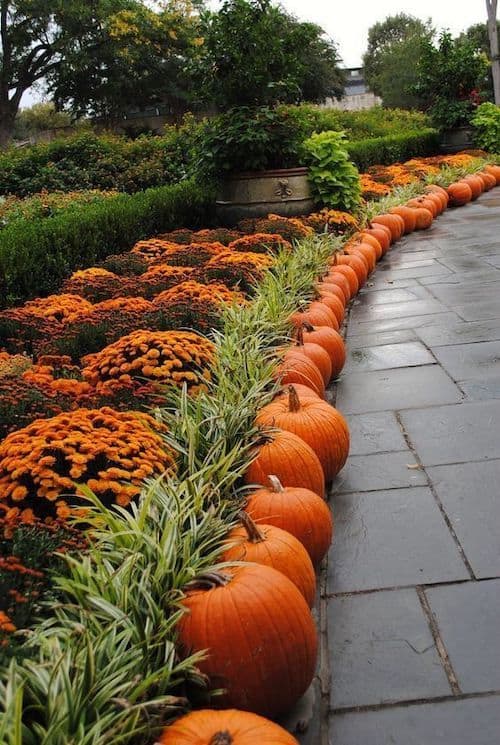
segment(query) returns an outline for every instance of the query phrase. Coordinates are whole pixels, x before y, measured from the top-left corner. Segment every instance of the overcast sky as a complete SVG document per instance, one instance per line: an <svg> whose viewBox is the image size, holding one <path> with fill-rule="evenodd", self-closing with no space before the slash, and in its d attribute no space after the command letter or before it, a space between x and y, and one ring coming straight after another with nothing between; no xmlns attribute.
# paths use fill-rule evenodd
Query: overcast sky
<svg viewBox="0 0 500 745"><path fill-rule="evenodd" d="M375 23L399 12L405 12L425 20L430 17L437 28L449 28L455 35L472 24L486 21L486 4L484 0L281 0L281 5L301 19L318 23L337 43L345 67L354 67L360 65L362 55L366 48L368 28ZM23 97L23 106L29 106L35 100L40 100L40 94L29 92ZM214 8L221 4L216 0L210 0L209 5Z"/></svg>
<svg viewBox="0 0 500 745"><path fill-rule="evenodd" d="M389 15L405 12L425 20L431 18L435 26L441 28L448 28L455 34L475 23L486 21L486 0L281 0L281 4L289 11L304 20L310 20L321 26L337 43L345 66L352 67L360 65L362 55L366 48L368 28L376 22L382 20Z"/></svg>

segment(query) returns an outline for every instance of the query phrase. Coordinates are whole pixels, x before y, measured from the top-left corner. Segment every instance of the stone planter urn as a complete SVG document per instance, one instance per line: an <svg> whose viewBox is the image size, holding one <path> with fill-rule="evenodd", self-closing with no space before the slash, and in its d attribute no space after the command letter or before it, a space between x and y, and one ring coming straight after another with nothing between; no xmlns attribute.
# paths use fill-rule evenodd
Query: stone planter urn
<svg viewBox="0 0 500 745"><path fill-rule="evenodd" d="M440 145L440 149L446 153L455 153L465 149L473 148L473 131L472 127L466 125L464 126L443 130Z"/></svg>
<svg viewBox="0 0 500 745"><path fill-rule="evenodd" d="M229 226L234 225L241 219L248 218L265 217L268 213L272 213L290 217L306 214L312 211L314 206L307 177L307 168L294 168L252 172L240 172L228 177L219 189L216 204L216 213L220 222Z"/></svg>

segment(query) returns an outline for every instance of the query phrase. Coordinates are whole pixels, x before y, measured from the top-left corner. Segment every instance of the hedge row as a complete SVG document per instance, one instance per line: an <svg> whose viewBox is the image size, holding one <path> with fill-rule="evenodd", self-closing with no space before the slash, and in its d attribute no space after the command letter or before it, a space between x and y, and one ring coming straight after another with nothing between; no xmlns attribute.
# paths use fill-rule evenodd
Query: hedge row
<svg viewBox="0 0 500 745"><path fill-rule="evenodd" d="M436 129L427 128L417 132L413 132L348 142L347 147L351 158L361 172L366 171L371 165L389 165L393 163L406 161L411 158L436 154L439 149L440 134Z"/></svg>
<svg viewBox="0 0 500 745"><path fill-rule="evenodd" d="M211 223L215 195L190 180L177 184L148 190L132 195L120 195L100 203L83 206L78 212L71 211L49 218L14 223L0 232L0 308L19 303L33 297L46 295L59 289L62 281L76 269L90 266L112 254L128 251L138 240L183 226L197 227Z"/></svg>

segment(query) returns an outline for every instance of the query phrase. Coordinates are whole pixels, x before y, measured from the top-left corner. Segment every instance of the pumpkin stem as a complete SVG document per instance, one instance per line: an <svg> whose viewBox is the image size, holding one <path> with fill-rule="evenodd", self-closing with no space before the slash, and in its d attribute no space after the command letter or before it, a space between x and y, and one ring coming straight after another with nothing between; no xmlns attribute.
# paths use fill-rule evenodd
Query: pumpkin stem
<svg viewBox="0 0 500 745"><path fill-rule="evenodd" d="M301 407L300 401L295 388L292 384L288 386L289 396L289 412L298 412Z"/></svg>
<svg viewBox="0 0 500 745"><path fill-rule="evenodd" d="M277 493L280 493L284 491L284 488L281 483L279 479L276 475L268 475L268 479L271 484L273 491Z"/></svg>
<svg viewBox="0 0 500 745"><path fill-rule="evenodd" d="M199 575L185 585L185 589L190 590L194 590L213 589L217 587L222 587L226 585L231 581L232 577L230 574L226 574L222 572L206 572Z"/></svg>
<svg viewBox="0 0 500 745"><path fill-rule="evenodd" d="M216 732L210 740L208 745L232 745L234 742L233 738L230 733L226 730L222 731Z"/></svg>
<svg viewBox="0 0 500 745"><path fill-rule="evenodd" d="M248 513L242 510L237 514L244 527L247 533L249 541L253 543L257 543L265 541L265 537L263 533L259 530L257 525L252 519Z"/></svg>
<svg viewBox="0 0 500 745"><path fill-rule="evenodd" d="M306 321L303 321L301 325L301 328L303 332L304 330L309 333L314 331L314 326L310 323Z"/></svg>
<svg viewBox="0 0 500 745"><path fill-rule="evenodd" d="M303 346L304 344L303 331L304 323L303 323L297 328L296 337L296 346Z"/></svg>

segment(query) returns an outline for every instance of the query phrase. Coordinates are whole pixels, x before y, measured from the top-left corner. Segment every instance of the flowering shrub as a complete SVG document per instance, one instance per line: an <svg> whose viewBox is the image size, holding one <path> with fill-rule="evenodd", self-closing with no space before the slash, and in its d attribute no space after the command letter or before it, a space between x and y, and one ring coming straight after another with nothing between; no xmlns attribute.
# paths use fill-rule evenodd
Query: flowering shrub
<svg viewBox="0 0 500 745"><path fill-rule="evenodd" d="M148 263L146 259L140 255L132 252L127 253L111 255L99 264L99 267L119 276L137 276L142 274L148 269Z"/></svg>
<svg viewBox="0 0 500 745"><path fill-rule="evenodd" d="M61 294L55 294L45 298L36 299L28 302L22 307L3 312L2 315L7 314L15 315L19 317L24 316L35 316L39 318L47 319L61 322L65 320L79 312L87 311L91 308L91 304L76 293L65 293Z"/></svg>
<svg viewBox="0 0 500 745"><path fill-rule="evenodd" d="M139 330L129 334L101 351L83 358L83 377L95 387L97 391L102 390L99 385L110 380L119 380L123 382L146 379L157 383L181 386L185 383L192 394L205 387L204 383L211 379L207 365L211 362L214 349L212 342L194 332L172 331L153 331Z"/></svg>
<svg viewBox="0 0 500 745"><path fill-rule="evenodd" d="M173 266L184 266L188 267L197 266L202 266L208 262L211 258L215 257L228 250L226 247L219 243L210 243L193 243L169 248L155 259L152 259L150 263L155 264L162 263Z"/></svg>
<svg viewBox="0 0 500 745"><path fill-rule="evenodd" d="M63 284L63 291L86 298L90 302L95 303L114 298L133 294L134 282L135 278L119 276L103 268L96 267L92 267L87 269L74 272ZM73 320L77 314L73 313Z"/></svg>
<svg viewBox="0 0 500 745"><path fill-rule="evenodd" d="M216 228L214 229L205 229L199 230L193 233L190 242L199 243L219 243L228 246L233 241L240 237L240 233L238 231L225 228Z"/></svg>
<svg viewBox="0 0 500 745"><path fill-rule="evenodd" d="M26 355L18 354L12 355L7 352L0 351L0 379L6 376L17 376L23 372L31 366L32 362Z"/></svg>
<svg viewBox="0 0 500 745"><path fill-rule="evenodd" d="M115 411L107 406L100 409L79 409L47 419L36 420L26 427L10 434L0 444L0 507L7 530L18 522L31 523L37 517L50 524L55 518L66 519L71 513L70 504L82 504L82 499L78 497L79 489L78 484L86 484L107 504L115 503L125 507L138 495L145 478L160 475L175 468L173 455L165 446L160 435L162 428L150 415Z"/></svg>
<svg viewBox="0 0 500 745"><path fill-rule="evenodd" d="M292 246L290 242L286 240L279 234L263 233L256 233L243 236L231 242L228 247L231 250L241 252L270 253L275 253L281 250L292 250Z"/></svg>
<svg viewBox="0 0 500 745"><path fill-rule="evenodd" d="M305 224L319 233L327 231L336 235L341 235L347 233L351 230L355 230L359 227L356 218L349 213L341 211L325 208L318 212L313 213L302 219Z"/></svg>
<svg viewBox="0 0 500 745"><path fill-rule="evenodd" d="M254 222L253 229L245 232L252 232L281 235L284 239L291 243L295 240L299 240L312 234L314 231L303 223L299 218L287 218L276 215L269 214L267 218L259 219Z"/></svg>
<svg viewBox="0 0 500 745"><path fill-rule="evenodd" d="M151 298L163 291L172 287L181 282L187 280L193 271L193 267L182 267L172 266L165 264L159 264L149 268L144 274L138 277L133 280L134 285L135 295L141 295L145 298Z"/></svg>
<svg viewBox="0 0 500 745"><path fill-rule="evenodd" d="M228 250L213 258L204 266L200 268L195 277L199 281L206 283L221 282L229 287L238 289L246 294L252 292L255 285L262 277L267 269L272 265L273 259L268 255L249 252L236 252Z"/></svg>
<svg viewBox="0 0 500 745"><path fill-rule="evenodd" d="M36 419L51 417L71 408L73 398L69 396L52 391L44 383L39 384L31 380L15 375L6 375L0 379L0 438L5 436L9 433L25 426Z"/></svg>
<svg viewBox="0 0 500 745"><path fill-rule="evenodd" d="M166 240L160 237L138 241L133 247L131 251L132 254L140 256L149 262L160 258L170 249L174 249L181 245L185 245Z"/></svg>

